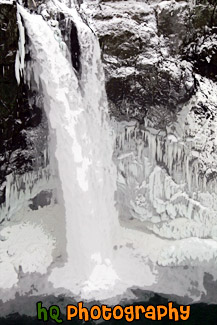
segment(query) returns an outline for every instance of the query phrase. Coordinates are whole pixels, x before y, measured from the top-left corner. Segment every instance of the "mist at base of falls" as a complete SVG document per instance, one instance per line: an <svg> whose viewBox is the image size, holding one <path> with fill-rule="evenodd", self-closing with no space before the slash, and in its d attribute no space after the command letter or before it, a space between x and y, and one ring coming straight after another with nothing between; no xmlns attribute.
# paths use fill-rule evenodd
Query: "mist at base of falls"
<svg viewBox="0 0 217 325"><path fill-rule="evenodd" d="M18 4L18 14L21 34L16 66L17 80L23 74L28 85L42 96L44 108L49 124L49 149L44 154L46 162L35 171L19 176L12 174L7 177L6 192L6 203L0 210L9 220L0 235L5 239L1 249L6 252L0 265L0 273L4 275L0 285L3 290L0 296L3 301L13 298L17 292L22 296L30 292L33 281L35 295L63 295L77 299L108 301L113 304L125 298L131 300L136 298L135 289L157 292L184 297L187 302L201 300L206 292L204 281L205 272L211 275L216 282L215 268L217 257L217 226L216 211L217 187L216 182L199 173L202 162L207 158L199 153L201 139L186 140L191 130L199 127L190 113L191 101L184 107L176 123L174 133L169 129L159 132L146 122L142 127L135 121L114 122L109 119L103 68L98 40L79 14L75 6L68 8L64 3L54 0L48 3L43 15L31 14ZM46 11L52 7L53 18L59 12L75 25L80 47L80 72L73 68L68 49L63 39L56 19L46 19ZM42 190L53 192L53 197L47 205L31 209L34 199ZM24 63L24 27L26 32L31 60ZM204 132L209 138L208 127L215 133L217 124L215 118ZM206 84L202 78L198 82L205 93ZM208 85L212 90L215 99L216 86ZM195 93L194 102L202 99Z"/></svg>

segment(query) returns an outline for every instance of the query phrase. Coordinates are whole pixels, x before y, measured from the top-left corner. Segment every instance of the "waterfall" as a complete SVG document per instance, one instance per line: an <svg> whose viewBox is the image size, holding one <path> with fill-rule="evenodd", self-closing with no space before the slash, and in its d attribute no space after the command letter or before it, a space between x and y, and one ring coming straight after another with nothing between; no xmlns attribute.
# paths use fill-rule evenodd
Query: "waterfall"
<svg viewBox="0 0 217 325"><path fill-rule="evenodd" d="M211 150L217 123L216 117L208 119L201 128L202 122L193 115L190 109L213 89L212 99L216 103L216 87L198 79L201 88L182 110L175 125L170 125L164 130L156 130L147 118L142 125L134 121L116 121L110 126L104 76L98 40L78 11L78 5L67 1L49 0L33 9L32 13L18 4L19 43L15 69L17 82L22 78L40 98L40 107L44 107L49 126L49 143L42 158L37 164L38 169L23 175L12 174L7 176L5 187L6 202L1 207L0 214L10 220L19 211L18 222L23 216L22 208L40 192L46 189L59 194L58 203L36 211L26 210L24 222L13 228L8 226L3 233L10 237L9 243L14 242L13 233L17 234L13 254L6 256L0 268L7 271L6 282L0 285L4 288L15 286L21 293L28 292L29 281L20 281L16 270L21 265L23 272L43 274L35 283L37 294L55 295L64 294L80 299L105 301L113 297L116 303L123 299L135 299L136 288L174 295L174 287L177 295L190 297L196 302L204 291L204 273L208 272L216 277L214 265L217 257L217 243L216 204L217 192L216 179L204 169L208 166L214 166L216 159ZM29 254L20 256L18 238L24 238L24 248L35 244ZM63 240L61 228L66 223L66 260ZM36 219L43 222L39 227L34 224ZM2 248L7 253L7 240ZM63 209L66 218L60 221ZM24 60L27 52L30 59ZM206 144L209 150L202 150ZM34 221L30 220L34 214ZM29 232L30 236L23 236Z"/></svg>
<svg viewBox="0 0 217 325"><path fill-rule="evenodd" d="M30 44L31 61L26 70L26 80L31 84L35 83L39 91L43 93L45 110L49 123L50 133L56 146L53 150L58 164L58 169L64 201L66 224L67 250L68 259L64 268L54 270L50 278L54 285L75 289L73 284L86 281L92 276L97 278L99 273L106 278L106 271L111 284L111 278L117 278L112 265L114 247L119 224L114 197L116 186L116 171L112 160L113 148L113 135L108 122L108 115L107 100L104 87L104 77L98 40L86 24L84 24L75 7L67 8L64 4L53 0L52 5L62 11L68 19L73 21L76 26L81 50L81 74L80 78L68 59L66 47L61 37L57 21L46 21L39 15L32 15L18 4L18 9L23 19Z"/></svg>

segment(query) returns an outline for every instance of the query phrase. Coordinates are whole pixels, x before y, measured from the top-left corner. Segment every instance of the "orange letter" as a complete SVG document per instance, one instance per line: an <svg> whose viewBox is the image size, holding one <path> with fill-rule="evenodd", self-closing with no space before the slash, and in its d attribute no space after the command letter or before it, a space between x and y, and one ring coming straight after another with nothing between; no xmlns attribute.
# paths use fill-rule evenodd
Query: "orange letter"
<svg viewBox="0 0 217 325"><path fill-rule="evenodd" d="M137 305L139 306L135 306L135 319L138 320L140 319L140 309L142 313L145 313L145 307L141 305Z"/></svg>
<svg viewBox="0 0 217 325"><path fill-rule="evenodd" d="M88 311L86 307L83 307L83 302L79 302L78 304L79 314L79 320L83 320L84 319L85 321L89 321L89 315ZM84 313L84 317L83 319L83 315Z"/></svg>
<svg viewBox="0 0 217 325"><path fill-rule="evenodd" d="M158 321L159 320L160 320L167 315L167 307L162 305L161 305L157 306ZM161 309L165 310L164 311L162 314Z"/></svg>
<svg viewBox="0 0 217 325"><path fill-rule="evenodd" d="M182 314L186 314L186 316L180 315L180 318L183 320L187 320L189 318L190 314L190 306L189 305L185 306L180 305L182 306L180 306L180 311ZM182 310L185 308L183 307L186 307L186 311Z"/></svg>
<svg viewBox="0 0 217 325"><path fill-rule="evenodd" d="M109 306L108 308L107 305L103 305L101 306L102 308L102 317L105 321L110 320L112 316L111 311L112 310ZM108 314L106 317L106 312L108 312Z"/></svg>
<svg viewBox="0 0 217 325"><path fill-rule="evenodd" d="M156 314L155 307L151 305L149 306L148 306L146 310L145 317L149 319L156 320ZM150 311L151 310L153 311Z"/></svg>
<svg viewBox="0 0 217 325"><path fill-rule="evenodd" d="M127 322L132 322L134 319L134 309L132 305L124 308L124 313L126 314L125 316L125 320L126 318Z"/></svg>
<svg viewBox="0 0 217 325"><path fill-rule="evenodd" d="M101 310L99 306L95 305L93 307L92 305L90 312L90 316L93 320L97 320L100 319L101 315ZM97 315L94 315L94 310L97 310Z"/></svg>
<svg viewBox="0 0 217 325"><path fill-rule="evenodd" d="M76 306L72 305L67 305L67 320L71 320L73 317L77 316L78 310ZM72 314L71 311L73 308L74 310L74 311Z"/></svg>
<svg viewBox="0 0 217 325"><path fill-rule="evenodd" d="M113 318L117 320L124 318L123 317L123 307L119 306L121 305L116 305L113 309ZM118 310L120 311L120 315L118 316L116 313L117 309Z"/></svg>
<svg viewBox="0 0 217 325"><path fill-rule="evenodd" d="M174 314L174 320L177 321L179 320L179 314L177 309L172 307L173 303L171 302L168 303L169 309L169 319L171 319L172 321L173 317L173 312Z"/></svg>

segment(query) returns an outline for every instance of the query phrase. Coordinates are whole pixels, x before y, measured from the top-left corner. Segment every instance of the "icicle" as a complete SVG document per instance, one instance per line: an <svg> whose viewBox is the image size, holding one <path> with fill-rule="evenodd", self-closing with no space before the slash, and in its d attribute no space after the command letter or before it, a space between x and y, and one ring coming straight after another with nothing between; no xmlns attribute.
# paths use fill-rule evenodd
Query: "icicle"
<svg viewBox="0 0 217 325"><path fill-rule="evenodd" d="M168 160L168 168L171 176L172 171L173 161L173 143L168 143L168 154L167 152L168 156L167 158Z"/></svg>
<svg viewBox="0 0 217 325"><path fill-rule="evenodd" d="M157 155L157 159L160 163L161 162L163 158L163 154L161 145L161 141L160 137L157 137L156 141L157 139L157 147L156 151Z"/></svg>
<svg viewBox="0 0 217 325"><path fill-rule="evenodd" d="M8 219L12 218L25 204L29 204L29 200L30 200L43 190L53 189L55 185L55 181L51 173L49 166L45 167L46 168L41 168L37 171L29 172L22 175L17 175L13 173L9 174L6 179L6 198L5 202L0 207L0 220L6 217Z"/></svg>
<svg viewBox="0 0 217 325"><path fill-rule="evenodd" d="M16 54L15 69L15 74L18 85L20 84L20 79L23 75L25 55L25 31L24 27L22 23L19 7L17 5L17 20L19 32L19 34L18 49Z"/></svg>
<svg viewBox="0 0 217 325"><path fill-rule="evenodd" d="M191 191L191 169L189 163L189 156L186 156L186 179L189 191Z"/></svg>

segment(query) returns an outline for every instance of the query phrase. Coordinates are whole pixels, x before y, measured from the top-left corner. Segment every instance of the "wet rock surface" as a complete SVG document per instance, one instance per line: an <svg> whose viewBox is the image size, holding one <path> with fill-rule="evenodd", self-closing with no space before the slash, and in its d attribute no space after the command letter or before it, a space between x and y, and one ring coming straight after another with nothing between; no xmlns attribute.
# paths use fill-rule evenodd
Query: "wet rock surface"
<svg viewBox="0 0 217 325"><path fill-rule="evenodd" d="M120 120L135 118L142 123L145 116L151 119L152 113L156 108L159 113L159 121L153 121L159 125L162 121L162 127L167 122L162 120L162 111L167 119L173 116L174 120L178 112L188 100L192 97L196 90L195 72L200 73L204 76L215 78L216 72L216 15L215 4L206 1L194 3L181 1L100 1L100 3L92 2L87 3L91 18L100 41L106 73L106 88L111 108L112 114Z"/></svg>
<svg viewBox="0 0 217 325"><path fill-rule="evenodd" d="M0 148L0 185L5 181L5 176L14 171L22 173L32 169L36 158L40 154L34 144L37 135L28 136L33 128L37 131L39 126L41 130L39 140L43 138L42 143L46 135L45 122L41 123L43 119L43 114L41 109L37 103L37 96L34 92L30 92L22 77L19 85L15 75L15 63L18 46L19 34L17 23L17 16L16 3L12 5L8 4L0 4L0 45L1 49L0 54L0 130L1 137ZM0 194L0 202L4 202L4 184L2 184Z"/></svg>

